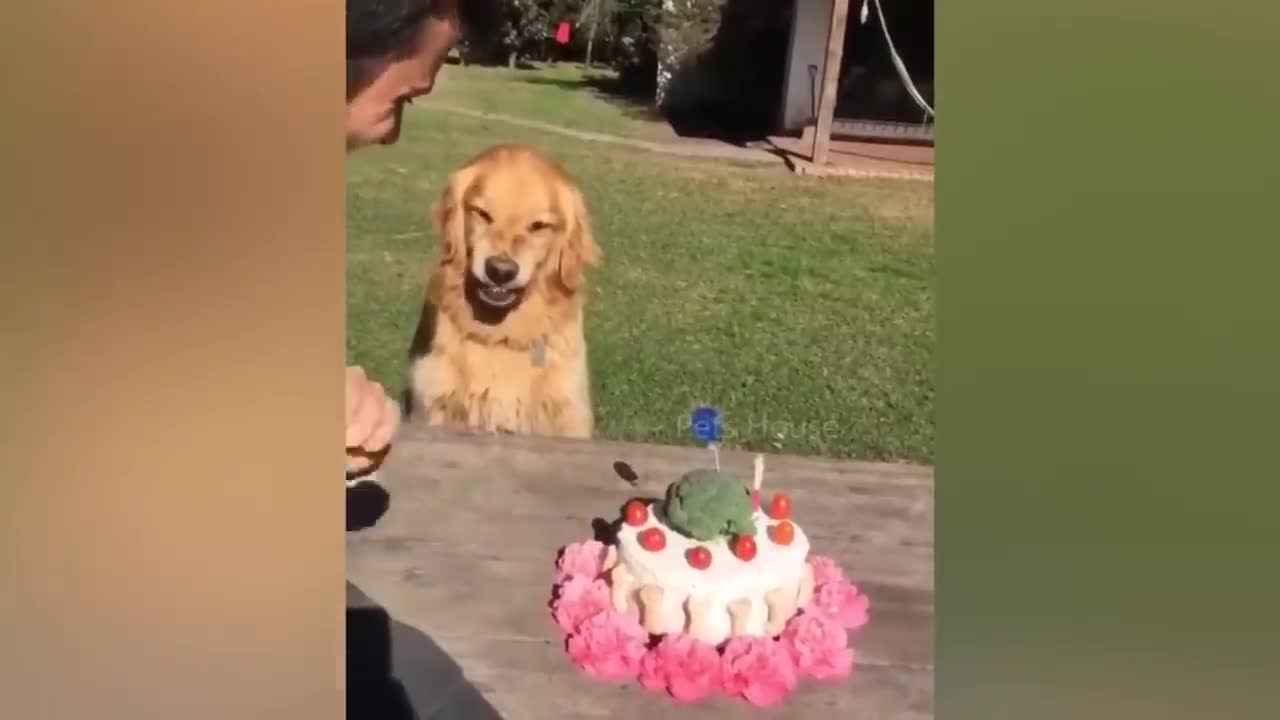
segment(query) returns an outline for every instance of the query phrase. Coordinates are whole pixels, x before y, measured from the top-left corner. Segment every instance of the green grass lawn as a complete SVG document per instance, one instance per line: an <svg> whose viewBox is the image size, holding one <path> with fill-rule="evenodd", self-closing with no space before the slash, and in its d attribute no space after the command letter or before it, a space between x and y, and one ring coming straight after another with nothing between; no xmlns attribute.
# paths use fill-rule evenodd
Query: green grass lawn
<svg viewBox="0 0 1280 720"><path fill-rule="evenodd" d="M409 110L400 144L392 149L372 149L351 157L348 173L348 362L361 364L396 392L405 385L406 352L420 309L424 273L437 248L426 218L448 172L492 143L514 141L534 144L560 159L583 185L606 261L593 277L587 314L587 331L599 437L637 441L690 443L686 414L699 403L716 403L725 411L726 445L758 450L932 463L934 450L934 325L932 184L889 181L844 182L796 177L780 167L737 167L721 163L678 159L610 145L577 142L563 136L431 110L429 99ZM470 70L451 68L453 81Z"/></svg>
<svg viewBox="0 0 1280 720"><path fill-rule="evenodd" d="M526 118L571 129L653 141L672 140L676 137L667 124L651 118L645 110L635 104L596 90L590 80L611 77L609 71L593 68L589 73L579 64L559 63L528 70L447 65L442 69L432 96L425 101L490 113Z"/></svg>

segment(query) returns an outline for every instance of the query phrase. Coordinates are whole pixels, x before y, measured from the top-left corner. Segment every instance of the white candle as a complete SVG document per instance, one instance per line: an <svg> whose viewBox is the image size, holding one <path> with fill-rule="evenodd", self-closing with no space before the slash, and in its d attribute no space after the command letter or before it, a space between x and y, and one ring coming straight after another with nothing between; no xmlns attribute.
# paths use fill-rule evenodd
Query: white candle
<svg viewBox="0 0 1280 720"><path fill-rule="evenodd" d="M764 457L762 454L758 454L755 458L754 463L754 472L753 489L757 491L761 490L764 468Z"/></svg>

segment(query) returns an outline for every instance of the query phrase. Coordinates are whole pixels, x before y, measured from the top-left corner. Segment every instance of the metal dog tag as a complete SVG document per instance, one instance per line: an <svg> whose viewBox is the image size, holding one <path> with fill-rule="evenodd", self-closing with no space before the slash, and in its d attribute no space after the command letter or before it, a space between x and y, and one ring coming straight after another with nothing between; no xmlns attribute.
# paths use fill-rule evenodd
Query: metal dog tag
<svg viewBox="0 0 1280 720"><path fill-rule="evenodd" d="M543 367L546 357L546 344L540 337L534 343L531 349L531 358L532 364L536 367Z"/></svg>

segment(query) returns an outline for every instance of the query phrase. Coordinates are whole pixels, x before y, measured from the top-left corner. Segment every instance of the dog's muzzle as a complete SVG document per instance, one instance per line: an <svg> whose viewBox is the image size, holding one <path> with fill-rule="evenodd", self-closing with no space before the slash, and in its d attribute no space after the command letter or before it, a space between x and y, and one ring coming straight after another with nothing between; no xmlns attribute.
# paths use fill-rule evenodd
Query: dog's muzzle
<svg viewBox="0 0 1280 720"><path fill-rule="evenodd" d="M511 287L511 284L519 277L520 267L518 262L507 254L499 254L487 258L483 265L484 277L477 278L476 294L481 301L496 308L506 308L519 301L522 288Z"/></svg>

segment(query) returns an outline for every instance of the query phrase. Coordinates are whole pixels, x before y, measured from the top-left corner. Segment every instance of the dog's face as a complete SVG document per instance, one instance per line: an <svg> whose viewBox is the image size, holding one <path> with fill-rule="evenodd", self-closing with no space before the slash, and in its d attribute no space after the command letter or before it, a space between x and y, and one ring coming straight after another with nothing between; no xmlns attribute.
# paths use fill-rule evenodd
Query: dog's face
<svg viewBox="0 0 1280 720"><path fill-rule="evenodd" d="M585 266L597 264L600 254L593 238L581 192L562 170L544 156L528 148L504 146L487 152L451 176L434 216L443 245L441 263L462 274L469 301L486 310L508 312L519 306L529 293L549 283L561 292L571 294L580 286Z"/></svg>

